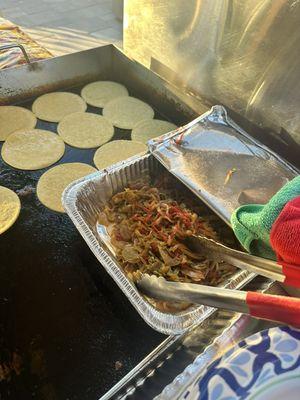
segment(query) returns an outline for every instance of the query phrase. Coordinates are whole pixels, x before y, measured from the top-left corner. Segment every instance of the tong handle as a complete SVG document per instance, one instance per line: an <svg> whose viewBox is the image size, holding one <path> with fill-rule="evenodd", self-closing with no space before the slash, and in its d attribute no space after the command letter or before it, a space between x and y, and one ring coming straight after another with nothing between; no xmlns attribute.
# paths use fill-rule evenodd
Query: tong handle
<svg viewBox="0 0 300 400"><path fill-rule="evenodd" d="M246 298L246 302L249 309L249 314L254 317L284 323L295 326L300 327L300 299L296 298L274 295L264 294L256 292L247 292Z"/></svg>
<svg viewBox="0 0 300 400"><path fill-rule="evenodd" d="M256 318L265 319L296 326L300 326L300 299L296 298L252 292L241 291L195 284L186 283L170 282L162 278L158 278L154 276L144 275L137 283L138 288L147 296L167 301L188 302L248 314Z"/></svg>

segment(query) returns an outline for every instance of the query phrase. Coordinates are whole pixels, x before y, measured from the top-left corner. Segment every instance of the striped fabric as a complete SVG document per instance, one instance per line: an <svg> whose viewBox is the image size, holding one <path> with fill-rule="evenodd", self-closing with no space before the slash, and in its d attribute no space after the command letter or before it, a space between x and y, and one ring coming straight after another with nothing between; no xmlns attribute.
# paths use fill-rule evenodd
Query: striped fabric
<svg viewBox="0 0 300 400"><path fill-rule="evenodd" d="M0 46L16 43L22 44L24 46L31 61L37 61L45 59L52 57L52 54L33 40L18 27L9 21L2 18L0 18ZM24 64L26 62L20 49L16 48L15 49L11 49L0 51L0 69L13 67Z"/></svg>

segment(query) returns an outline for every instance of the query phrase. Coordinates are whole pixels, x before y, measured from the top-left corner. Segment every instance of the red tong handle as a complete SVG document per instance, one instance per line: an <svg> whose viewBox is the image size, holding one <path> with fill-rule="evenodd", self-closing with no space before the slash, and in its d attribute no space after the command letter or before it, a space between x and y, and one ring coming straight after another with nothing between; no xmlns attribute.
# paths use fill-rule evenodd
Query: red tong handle
<svg viewBox="0 0 300 400"><path fill-rule="evenodd" d="M246 302L248 306L250 315L254 317L280 322L298 327L300 327L300 299L292 297L288 297L275 295L268 295L251 291L247 293L246 298Z"/></svg>

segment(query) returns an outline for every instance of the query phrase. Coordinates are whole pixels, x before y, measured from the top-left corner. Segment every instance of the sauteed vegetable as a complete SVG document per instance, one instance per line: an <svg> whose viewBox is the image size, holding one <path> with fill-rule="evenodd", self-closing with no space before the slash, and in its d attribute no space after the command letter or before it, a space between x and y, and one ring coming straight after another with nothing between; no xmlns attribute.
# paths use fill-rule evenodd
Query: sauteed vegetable
<svg viewBox="0 0 300 400"><path fill-rule="evenodd" d="M112 243L116 249L118 259L127 274L133 281L137 280L142 273L154 274L158 276L162 276L168 280L173 281L201 283L211 285L217 285L234 272L235 268L227 264L208 260L200 254L194 253L183 244L184 239L192 235L201 235L218 240L218 236L207 219L198 215L189 209L185 204L175 201L168 192L163 192L159 188L151 186L144 186L136 188L128 188L112 197L110 201L99 216L98 222L107 226L110 234Z"/></svg>

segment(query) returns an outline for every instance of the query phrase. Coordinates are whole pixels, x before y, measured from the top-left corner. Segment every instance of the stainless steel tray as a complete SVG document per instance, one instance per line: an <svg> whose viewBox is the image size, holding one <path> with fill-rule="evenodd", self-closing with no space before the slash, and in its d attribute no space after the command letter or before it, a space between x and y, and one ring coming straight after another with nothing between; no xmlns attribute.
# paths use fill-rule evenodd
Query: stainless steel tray
<svg viewBox="0 0 300 400"><path fill-rule="evenodd" d="M63 203L67 212L81 234L95 255L106 270L113 278L146 322L155 329L166 334L179 334L196 325L211 314L214 309L206 306L193 306L184 311L173 313L161 312L150 304L139 292L136 287L126 276L116 260L107 242L98 236L97 229L97 218L104 204L110 199L113 194L122 190L137 179L158 176L164 169L158 161L150 154L131 158L98 173L93 174L70 185L63 194ZM254 274L243 271L239 271L221 286L231 288L240 288L253 278Z"/></svg>

